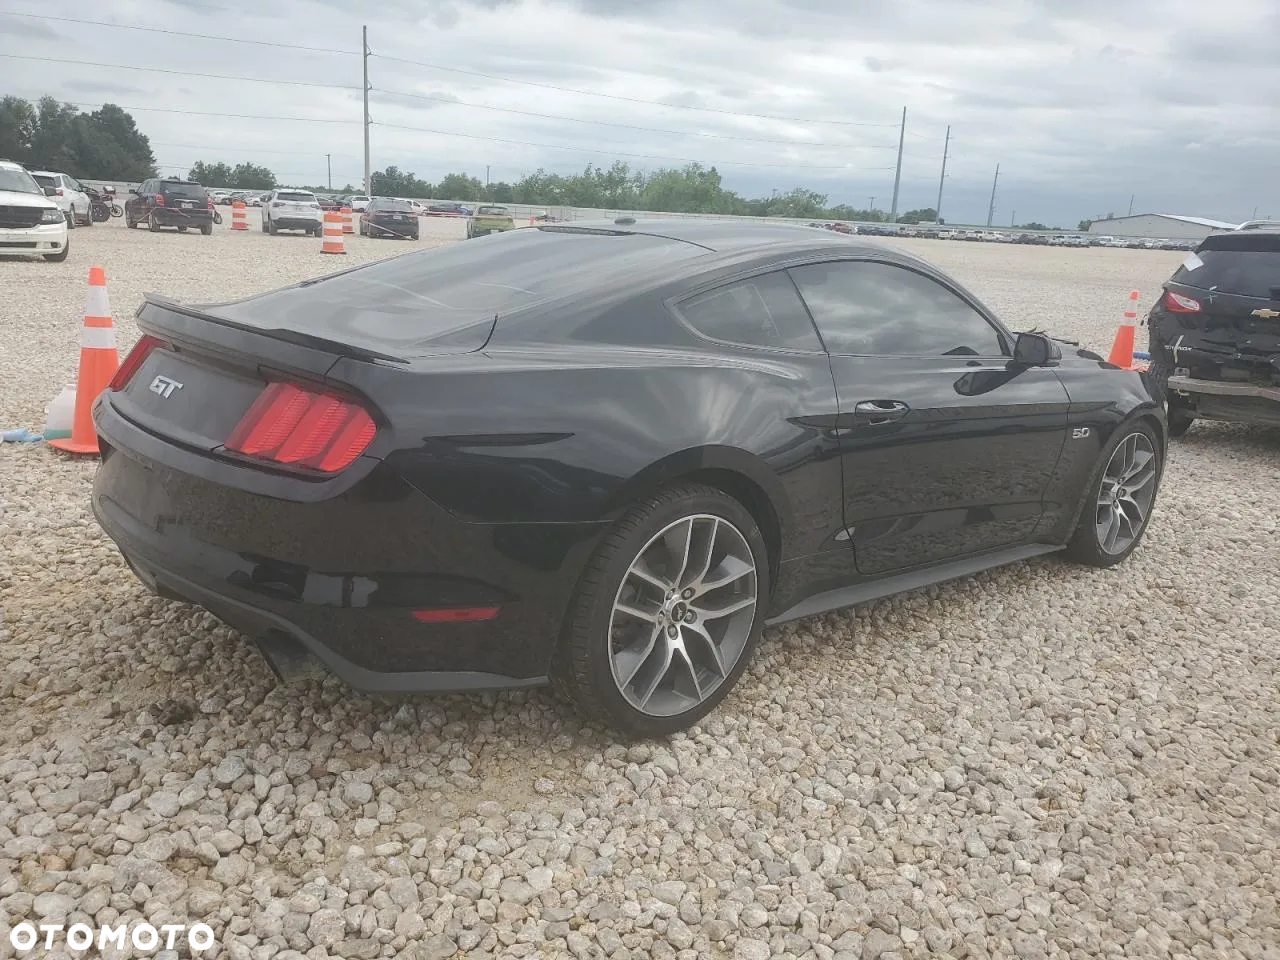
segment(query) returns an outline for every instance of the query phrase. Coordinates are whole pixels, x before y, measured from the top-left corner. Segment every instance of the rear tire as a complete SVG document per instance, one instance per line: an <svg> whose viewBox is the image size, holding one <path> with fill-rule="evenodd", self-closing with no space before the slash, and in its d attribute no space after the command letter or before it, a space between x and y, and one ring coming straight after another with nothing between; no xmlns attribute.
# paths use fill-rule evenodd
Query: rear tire
<svg viewBox="0 0 1280 960"><path fill-rule="evenodd" d="M208 236L212 234L212 224L205 224L200 226L200 233L204 236Z"/></svg>
<svg viewBox="0 0 1280 960"><path fill-rule="evenodd" d="M1174 438L1180 438L1186 434L1195 420L1195 416L1176 395L1170 395L1168 402L1167 418L1169 437Z"/></svg>
<svg viewBox="0 0 1280 960"><path fill-rule="evenodd" d="M660 737L688 728L712 710L729 694L750 661L762 629L769 590L768 550L751 514L740 503L717 489L687 482L664 490L639 502L614 526L582 573L552 665L552 679L558 690L586 715L630 737Z"/></svg>
<svg viewBox="0 0 1280 960"><path fill-rule="evenodd" d="M148 228L150 232L159 232L160 226L154 214L148 217Z"/></svg>
<svg viewBox="0 0 1280 960"><path fill-rule="evenodd" d="M272 236L278 235L279 229L273 220L266 220L267 226L267 232Z"/></svg>
<svg viewBox="0 0 1280 960"><path fill-rule="evenodd" d="M1163 457L1158 436L1147 423L1139 421L1120 427L1104 449L1086 492L1086 501L1066 552L1067 557L1076 562L1101 568L1113 566L1126 559L1140 543L1148 526L1162 477Z"/></svg>

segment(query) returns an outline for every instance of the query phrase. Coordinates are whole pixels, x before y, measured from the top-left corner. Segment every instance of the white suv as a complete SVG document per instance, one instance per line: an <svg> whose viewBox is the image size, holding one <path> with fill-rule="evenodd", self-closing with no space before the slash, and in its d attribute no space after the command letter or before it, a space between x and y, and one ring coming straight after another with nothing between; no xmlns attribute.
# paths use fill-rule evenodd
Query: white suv
<svg viewBox="0 0 1280 960"><path fill-rule="evenodd" d="M301 230L305 233L321 236L323 224L323 214L315 195L309 191L282 188L274 190L266 196L262 213L262 231L274 235L280 230Z"/></svg>
<svg viewBox="0 0 1280 960"><path fill-rule="evenodd" d="M54 262L65 261L69 251L68 226L61 209L46 193L53 189L44 190L20 164L0 159L0 254L36 254Z"/></svg>
<svg viewBox="0 0 1280 960"><path fill-rule="evenodd" d="M31 175L42 188L53 187L55 192L52 198L62 211L69 227L73 228L79 225L92 226L91 200L82 186L74 178L62 173L46 171L29 171Z"/></svg>

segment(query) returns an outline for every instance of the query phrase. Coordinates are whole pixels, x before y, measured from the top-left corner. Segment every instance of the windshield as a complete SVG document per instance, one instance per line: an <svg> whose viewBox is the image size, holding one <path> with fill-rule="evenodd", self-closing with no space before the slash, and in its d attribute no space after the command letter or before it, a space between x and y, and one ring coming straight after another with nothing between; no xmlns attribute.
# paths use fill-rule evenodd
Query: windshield
<svg viewBox="0 0 1280 960"><path fill-rule="evenodd" d="M0 168L0 191L10 191L43 195L43 190L25 170Z"/></svg>
<svg viewBox="0 0 1280 960"><path fill-rule="evenodd" d="M162 192L167 196L203 200L205 196L205 189L200 185L195 183L179 182L164 182L162 186Z"/></svg>
<svg viewBox="0 0 1280 960"><path fill-rule="evenodd" d="M281 201L304 202L316 202L316 197L312 194L307 192L291 191L281 191L276 194L276 198Z"/></svg>

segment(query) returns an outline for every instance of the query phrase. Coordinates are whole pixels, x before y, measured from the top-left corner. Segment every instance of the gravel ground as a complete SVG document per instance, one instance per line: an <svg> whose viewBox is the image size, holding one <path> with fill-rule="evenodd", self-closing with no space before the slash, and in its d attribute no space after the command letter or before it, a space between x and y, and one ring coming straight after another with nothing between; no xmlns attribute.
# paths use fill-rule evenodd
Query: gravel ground
<svg viewBox="0 0 1280 960"><path fill-rule="evenodd" d="M1280 430L1198 425L1175 447L1146 544L1122 567L1100 573L1048 559L771 630L735 694L699 728L663 744L616 745L543 691L387 701L355 694L329 678L279 688L248 642L206 613L147 596L93 522L87 503L93 467L38 446L0 448L0 960L13 956L6 923L209 923L228 958L693 957L1090 957L1100 955L1280 958L1280 712L1276 703L1280 618ZM122 347L138 336L130 316L143 289L198 302L258 291L334 267L313 239L217 233L211 238L127 231L117 222L74 233L67 263L0 261L0 426L41 426L43 405L74 375L87 266L105 265ZM1041 248L920 241L903 244L951 270L1017 328L1041 326L1105 350L1131 287L1148 303L1181 255L1151 251ZM408 244L348 238L348 263L404 252ZM461 224L431 222L420 247L460 237Z"/></svg>

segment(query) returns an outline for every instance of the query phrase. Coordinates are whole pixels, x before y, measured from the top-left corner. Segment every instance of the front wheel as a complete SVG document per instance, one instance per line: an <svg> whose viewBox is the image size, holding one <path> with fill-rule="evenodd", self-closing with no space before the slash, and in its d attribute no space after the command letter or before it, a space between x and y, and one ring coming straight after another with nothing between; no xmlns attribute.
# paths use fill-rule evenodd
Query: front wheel
<svg viewBox="0 0 1280 960"><path fill-rule="evenodd" d="M1173 438L1180 438L1186 434L1196 419L1194 414L1176 395L1170 394L1168 402L1167 419L1169 436Z"/></svg>
<svg viewBox="0 0 1280 960"><path fill-rule="evenodd" d="M112 203L110 209L110 215L113 217L119 217L123 216L123 208L118 204Z"/></svg>
<svg viewBox="0 0 1280 960"><path fill-rule="evenodd" d="M769 588L767 548L752 516L738 501L713 488L691 483L668 488L640 502L615 526L584 570L551 671L557 687L585 714L632 737L665 736L693 725L726 697L749 662L761 631Z"/></svg>
<svg viewBox="0 0 1280 960"><path fill-rule="evenodd" d="M1102 469L1094 474L1087 494L1088 498L1066 552L1071 560L1097 567L1110 567L1122 561L1137 547L1147 528L1162 474L1162 457L1158 437L1149 425L1139 422L1120 427L1100 458Z"/></svg>

